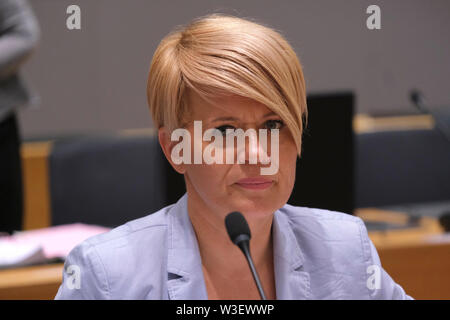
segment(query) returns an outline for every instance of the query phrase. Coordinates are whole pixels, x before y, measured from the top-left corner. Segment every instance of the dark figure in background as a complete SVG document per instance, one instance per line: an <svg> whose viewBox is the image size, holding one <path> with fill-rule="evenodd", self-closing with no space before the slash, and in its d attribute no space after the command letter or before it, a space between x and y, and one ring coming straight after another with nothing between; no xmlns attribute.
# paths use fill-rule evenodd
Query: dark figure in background
<svg viewBox="0 0 450 320"><path fill-rule="evenodd" d="M20 68L30 56L38 41L40 33L38 24L29 4L24 0L0 0L0 232L9 232L22 229L22 214L23 210L20 147L20 140L16 114L17 109L30 104L30 96L19 74Z"/></svg>

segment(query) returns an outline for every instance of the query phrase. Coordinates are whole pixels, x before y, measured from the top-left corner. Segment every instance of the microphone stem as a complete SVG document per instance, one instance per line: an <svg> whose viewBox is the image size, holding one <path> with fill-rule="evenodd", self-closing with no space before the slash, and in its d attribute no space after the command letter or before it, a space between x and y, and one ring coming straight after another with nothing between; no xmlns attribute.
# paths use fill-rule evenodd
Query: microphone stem
<svg viewBox="0 0 450 320"><path fill-rule="evenodd" d="M260 281L257 272L250 254L249 246L249 242L247 241L242 241L239 245L245 256L249 265L252 274L261 298L262 300L266 300L266 297Z"/></svg>
<svg viewBox="0 0 450 320"><path fill-rule="evenodd" d="M412 91L411 96L410 96L413 103L416 107L421 113L430 115L434 121L436 130L449 144L450 142L450 134L447 130L447 126L440 121L433 113L427 105L423 97L420 92L416 91Z"/></svg>

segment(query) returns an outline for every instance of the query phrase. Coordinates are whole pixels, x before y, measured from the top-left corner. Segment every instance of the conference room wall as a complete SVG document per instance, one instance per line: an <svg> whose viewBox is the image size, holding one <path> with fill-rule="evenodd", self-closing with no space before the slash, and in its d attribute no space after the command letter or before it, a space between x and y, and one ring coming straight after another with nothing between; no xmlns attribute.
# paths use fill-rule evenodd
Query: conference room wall
<svg viewBox="0 0 450 320"><path fill-rule="evenodd" d="M450 43L447 38L450 28L450 2L446 0L408 0L386 1L344 0L269 1L155 0L29 0L40 22L42 33L40 46L24 68L23 73L28 83L40 95L40 102L36 107L20 111L20 125L24 139L79 133L100 132L151 126L151 122L146 103L146 79L151 57L159 42L175 25L188 23L194 17L214 12L221 12L254 18L279 30L287 37L303 62L308 92L336 91L341 89L352 90L356 93L356 112L377 114L416 113L408 100L408 91L413 87L421 88L432 105L449 105L450 63ZM381 30L370 30L366 27L367 7L375 3L381 7ZM81 9L81 30L68 30L66 26L67 6L77 4Z"/></svg>

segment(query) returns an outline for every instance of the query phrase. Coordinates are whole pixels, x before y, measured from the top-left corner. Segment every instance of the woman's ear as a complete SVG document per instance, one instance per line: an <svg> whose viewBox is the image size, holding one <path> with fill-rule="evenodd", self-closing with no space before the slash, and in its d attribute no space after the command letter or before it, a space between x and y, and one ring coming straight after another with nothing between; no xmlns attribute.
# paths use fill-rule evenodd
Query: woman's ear
<svg viewBox="0 0 450 320"><path fill-rule="evenodd" d="M172 149L180 142L176 141L172 141L171 136L167 129L164 127L162 127L158 129L158 140L166 158L174 169L176 171L181 174L183 174L186 172L186 168L184 164L183 163L179 164L175 164L172 158Z"/></svg>

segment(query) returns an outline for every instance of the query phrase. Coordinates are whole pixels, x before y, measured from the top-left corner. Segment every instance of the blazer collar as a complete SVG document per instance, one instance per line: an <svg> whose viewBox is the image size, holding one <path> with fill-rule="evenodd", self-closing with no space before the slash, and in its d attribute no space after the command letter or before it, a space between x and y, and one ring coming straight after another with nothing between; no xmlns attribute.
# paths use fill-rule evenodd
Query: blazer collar
<svg viewBox="0 0 450 320"><path fill-rule="evenodd" d="M169 210L169 224L168 228L169 236L168 261L168 275L167 284L169 299L178 300L199 300L208 299L207 292L202 269L201 258L195 233L187 211L187 193ZM274 215L272 230L274 253L274 267L277 299L306 299L310 297L309 274L303 270L304 257L288 218L287 214L280 209Z"/></svg>

